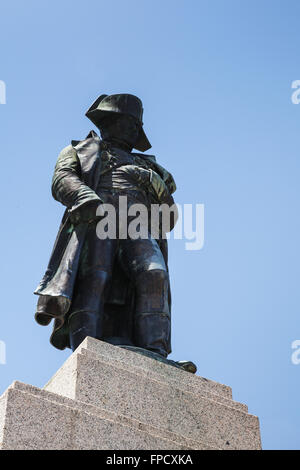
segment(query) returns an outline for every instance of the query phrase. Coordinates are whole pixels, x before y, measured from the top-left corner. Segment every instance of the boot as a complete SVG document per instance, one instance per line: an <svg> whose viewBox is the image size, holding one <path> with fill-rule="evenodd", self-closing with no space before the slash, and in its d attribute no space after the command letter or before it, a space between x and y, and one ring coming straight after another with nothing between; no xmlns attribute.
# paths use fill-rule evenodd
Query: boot
<svg viewBox="0 0 300 470"><path fill-rule="evenodd" d="M152 351L166 358L169 352L168 347L171 329L170 315L166 313L138 313L135 318L135 342L136 346Z"/></svg>
<svg viewBox="0 0 300 470"><path fill-rule="evenodd" d="M69 329L70 346L73 351L82 343L84 339L88 336L101 340L103 331L102 324L102 316L95 312L83 311L78 311L71 314L68 321Z"/></svg>

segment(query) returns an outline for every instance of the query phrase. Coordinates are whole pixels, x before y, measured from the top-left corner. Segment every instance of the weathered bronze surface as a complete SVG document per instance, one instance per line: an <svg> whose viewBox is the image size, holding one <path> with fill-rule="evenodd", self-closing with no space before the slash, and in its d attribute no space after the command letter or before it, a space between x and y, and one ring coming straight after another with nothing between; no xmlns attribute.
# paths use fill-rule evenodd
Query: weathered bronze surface
<svg viewBox="0 0 300 470"><path fill-rule="evenodd" d="M174 203L172 195L177 188L172 175L156 162L155 156L132 152L133 148L143 152L151 147L143 128L143 104L137 97L127 94L114 95L101 95L85 114L100 129L102 140L93 130L84 141L74 141L59 154L53 177L52 188L53 197L67 207L60 227L47 270L40 284L35 292L39 297L35 319L40 325L48 325L54 318L54 326L50 341L58 349L69 347L75 350L87 335L115 344L132 348L165 361L171 350L171 295L168 268L168 245L160 227L160 237L153 238L149 232L147 238L112 238L100 239L95 230L101 217L96 214L97 207L104 203L111 203L119 211L119 196L127 195L127 210L135 203L144 204L149 212L151 204L167 204L170 208ZM188 362L179 364L168 362L195 373L195 367ZM171 220L171 231L176 221L176 215Z"/></svg>

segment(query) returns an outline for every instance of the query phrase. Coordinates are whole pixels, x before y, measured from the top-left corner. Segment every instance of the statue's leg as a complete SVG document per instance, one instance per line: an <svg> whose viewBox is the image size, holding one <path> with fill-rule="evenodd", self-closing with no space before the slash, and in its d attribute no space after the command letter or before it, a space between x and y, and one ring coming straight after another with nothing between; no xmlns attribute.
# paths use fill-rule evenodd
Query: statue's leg
<svg viewBox="0 0 300 470"><path fill-rule="evenodd" d="M136 346L155 352L166 358L170 351L170 342L171 326L168 296L169 277L163 256L156 241L150 237L147 239L140 239L134 240L128 239L121 242L119 255L121 263L128 276L134 281L136 292L136 307L134 323L134 341Z"/></svg>
<svg viewBox="0 0 300 470"><path fill-rule="evenodd" d="M102 240L97 238L95 227L91 226L88 232L82 252L76 284L68 322L70 339L70 344L73 351L79 346L86 336L90 336L96 338L101 339L103 334L103 306L107 289L111 276L112 267L116 249L116 241L108 239Z"/></svg>

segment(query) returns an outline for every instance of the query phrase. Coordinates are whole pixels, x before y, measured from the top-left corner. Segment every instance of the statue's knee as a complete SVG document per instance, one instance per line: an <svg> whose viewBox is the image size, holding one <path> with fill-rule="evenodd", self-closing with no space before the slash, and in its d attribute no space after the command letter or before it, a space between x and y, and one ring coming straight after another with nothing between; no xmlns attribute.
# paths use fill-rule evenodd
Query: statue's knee
<svg viewBox="0 0 300 470"><path fill-rule="evenodd" d="M146 284L148 287L151 286L158 288L160 286L164 286L168 284L169 278L169 276L166 270L160 269L152 269L141 272L137 275L136 279L136 283L140 285L142 287L143 285L146 289Z"/></svg>

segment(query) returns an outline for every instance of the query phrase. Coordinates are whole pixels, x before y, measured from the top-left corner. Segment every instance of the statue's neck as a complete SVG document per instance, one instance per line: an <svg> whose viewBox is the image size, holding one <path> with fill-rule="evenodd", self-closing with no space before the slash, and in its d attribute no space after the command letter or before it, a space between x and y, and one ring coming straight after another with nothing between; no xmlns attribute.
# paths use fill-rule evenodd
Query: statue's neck
<svg viewBox="0 0 300 470"><path fill-rule="evenodd" d="M118 148L129 153L131 153L133 147L121 140L117 139L106 139L102 141L109 146L112 147Z"/></svg>

